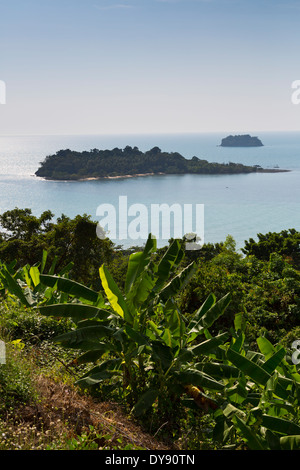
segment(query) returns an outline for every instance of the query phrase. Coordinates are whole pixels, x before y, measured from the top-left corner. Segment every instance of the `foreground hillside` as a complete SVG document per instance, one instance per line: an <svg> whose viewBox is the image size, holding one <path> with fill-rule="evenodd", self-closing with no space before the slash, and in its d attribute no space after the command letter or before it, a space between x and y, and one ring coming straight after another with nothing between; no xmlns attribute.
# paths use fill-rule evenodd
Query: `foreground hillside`
<svg viewBox="0 0 300 470"><path fill-rule="evenodd" d="M144 248L125 251L95 236L95 224L88 217L64 218L53 223L49 212L36 219L29 210L16 210L0 215L1 224L6 230L2 235L0 250L3 262L0 266L0 335L6 346L6 361L0 364L0 449L65 449L88 450L106 449L249 450L297 449L300 445L300 376L298 372L298 351L300 307L299 233L294 230L258 235L258 241L248 240L242 254L236 252L234 240L229 236L222 244L208 244L196 252L184 251L184 240L171 240L169 246L159 250L150 236Z"/></svg>

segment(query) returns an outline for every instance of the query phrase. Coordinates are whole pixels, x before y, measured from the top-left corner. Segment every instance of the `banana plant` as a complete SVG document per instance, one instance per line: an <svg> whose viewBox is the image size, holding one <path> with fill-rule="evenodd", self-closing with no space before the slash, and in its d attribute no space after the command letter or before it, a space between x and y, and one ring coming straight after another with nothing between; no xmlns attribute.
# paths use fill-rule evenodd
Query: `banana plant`
<svg viewBox="0 0 300 470"><path fill-rule="evenodd" d="M41 281L44 275L45 267L47 261L48 253L44 249L41 262L35 266L26 265L18 269L15 269L17 262L15 261L7 265L7 264L2 263L0 267L0 275L1 291L3 296L9 295L12 299L16 300L26 307L31 308L43 303L58 301L62 301L62 295L66 294L61 294L55 301L55 296L58 292L54 283L51 287L46 286ZM66 276L74 264L70 262L64 269L59 272L59 276L60 282L64 282L62 276ZM48 272L48 275L52 276L55 271L57 261L56 257L52 263Z"/></svg>
<svg viewBox="0 0 300 470"><path fill-rule="evenodd" d="M209 329L225 310L231 300L229 294L217 301L214 295L210 295L198 311L187 321L182 315L176 303L176 297L194 274L196 267L194 262L180 270L180 265L184 255L184 250L178 240L173 241L159 261L155 260L156 241L150 234L143 251L132 254L129 259L124 292L117 285L105 265L100 266L99 272L104 294L100 295L57 276L41 275L41 283L69 292L73 284L73 294L78 293L78 297L73 297L71 301L39 306L40 314L72 318L77 327L54 340L61 345L82 351L76 361L79 364L92 364L91 368L79 379L78 384L84 387L93 386L109 380L115 386L120 385L124 391L130 389L130 399L133 406L132 411L136 416L143 414L161 397L188 394L201 404L207 397L205 391L220 392L225 388L222 380L217 379L194 365L202 358L216 357L221 346L229 339L229 333L223 333L213 337L209 334Z"/></svg>
<svg viewBox="0 0 300 470"><path fill-rule="evenodd" d="M300 376L295 365L291 362L288 351L280 345L273 346L266 337L257 338L257 351L251 351L246 348L244 332L240 331L226 347L225 358L226 366L235 371L235 375L227 375L227 383L225 384L224 403L215 413L216 425L214 431L214 437L225 445L235 448L236 444L230 444L231 440L236 443L238 437L250 450L273 450L300 449Z"/></svg>

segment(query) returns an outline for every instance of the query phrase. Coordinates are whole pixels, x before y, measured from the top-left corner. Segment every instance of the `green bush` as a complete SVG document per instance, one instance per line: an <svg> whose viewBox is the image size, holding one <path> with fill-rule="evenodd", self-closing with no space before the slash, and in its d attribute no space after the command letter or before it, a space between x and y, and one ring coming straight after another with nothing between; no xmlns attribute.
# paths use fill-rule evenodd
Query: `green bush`
<svg viewBox="0 0 300 470"><path fill-rule="evenodd" d="M6 364L0 364L0 415L12 407L14 408L21 405L28 404L36 395L35 389L31 379L32 369L32 365L22 357L21 351L23 344L18 342L14 343L6 343Z"/></svg>

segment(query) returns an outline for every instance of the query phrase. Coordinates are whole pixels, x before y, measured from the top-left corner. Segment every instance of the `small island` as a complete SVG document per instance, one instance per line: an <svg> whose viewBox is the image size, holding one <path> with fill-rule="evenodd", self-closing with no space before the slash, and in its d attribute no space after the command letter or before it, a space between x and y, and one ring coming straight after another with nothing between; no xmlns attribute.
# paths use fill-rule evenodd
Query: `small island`
<svg viewBox="0 0 300 470"><path fill-rule="evenodd" d="M237 135L233 136L233 135L228 136L225 138L223 138L220 146L223 147L262 147L263 145L261 141L258 137L253 137L247 134L245 135Z"/></svg>
<svg viewBox="0 0 300 470"><path fill-rule="evenodd" d="M36 176L51 180L81 180L111 178L120 178L151 175L184 174L234 174L260 172L270 172L287 171L278 169L264 169L257 165L252 166L248 166L238 163L212 163L194 156L190 160L175 152L162 152L160 148L155 147L148 151L142 152L136 147L127 146L123 149L115 148L111 150L101 150L95 149L81 152L68 149L59 151L53 155L47 156L41 164L40 168L35 172Z"/></svg>

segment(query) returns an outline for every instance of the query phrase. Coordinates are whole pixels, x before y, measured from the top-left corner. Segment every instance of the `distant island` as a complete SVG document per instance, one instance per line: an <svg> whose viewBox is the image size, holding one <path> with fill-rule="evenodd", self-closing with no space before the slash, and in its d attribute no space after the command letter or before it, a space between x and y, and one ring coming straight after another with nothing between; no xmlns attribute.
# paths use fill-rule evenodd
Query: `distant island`
<svg viewBox="0 0 300 470"><path fill-rule="evenodd" d="M95 149L81 152L68 149L59 151L53 155L47 156L41 164L40 168L35 172L36 176L54 180L80 180L110 178L119 178L139 176L166 174L232 174L262 172L277 172L286 170L274 169L263 169L259 165L249 166L238 163L211 163L206 160L193 156L190 160L175 152L162 152L160 148L155 147L148 151L142 152L136 147L127 146L123 149L115 148L111 150L101 150Z"/></svg>
<svg viewBox="0 0 300 470"><path fill-rule="evenodd" d="M225 138L223 138L220 146L223 147L259 147L263 146L262 142L261 141L258 137L253 137L247 134L245 135L237 135L233 136L233 135L228 136Z"/></svg>

